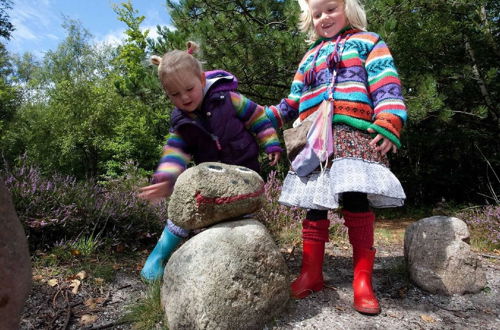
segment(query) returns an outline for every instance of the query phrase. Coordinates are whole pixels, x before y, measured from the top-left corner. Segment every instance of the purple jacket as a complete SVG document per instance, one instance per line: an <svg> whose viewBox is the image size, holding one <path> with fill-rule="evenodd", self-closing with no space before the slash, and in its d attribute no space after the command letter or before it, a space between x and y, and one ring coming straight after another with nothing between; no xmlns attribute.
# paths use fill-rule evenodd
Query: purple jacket
<svg viewBox="0 0 500 330"><path fill-rule="evenodd" d="M244 166L259 172L260 168L258 159L259 153L259 147L253 135L246 129L242 120L238 118L230 97L229 92L236 90L238 83L237 78L230 73L220 70L204 72L207 79L207 88L201 108L195 111L196 118L191 118L189 114L175 108L171 115L171 132L176 131L188 145L188 150L196 164L209 161L215 161L230 164Z"/></svg>

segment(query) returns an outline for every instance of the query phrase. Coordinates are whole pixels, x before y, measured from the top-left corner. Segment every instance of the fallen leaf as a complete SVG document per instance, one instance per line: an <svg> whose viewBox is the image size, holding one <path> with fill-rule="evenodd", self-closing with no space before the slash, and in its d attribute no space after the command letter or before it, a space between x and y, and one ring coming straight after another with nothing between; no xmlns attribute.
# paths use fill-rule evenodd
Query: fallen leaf
<svg viewBox="0 0 500 330"><path fill-rule="evenodd" d="M87 299L84 303L85 306L92 310L97 308L97 304L103 304L106 300L106 298L104 297L95 298L91 297L92 298Z"/></svg>
<svg viewBox="0 0 500 330"><path fill-rule="evenodd" d="M31 278L35 281L41 281L45 278L41 275L36 275Z"/></svg>
<svg viewBox="0 0 500 330"><path fill-rule="evenodd" d="M53 287L57 285L58 284L58 280L56 279L51 279L47 282L49 286Z"/></svg>
<svg viewBox="0 0 500 330"><path fill-rule="evenodd" d="M94 281L98 284L102 284L104 283L104 279L100 278L96 278L98 277L94 278Z"/></svg>
<svg viewBox="0 0 500 330"><path fill-rule="evenodd" d="M84 325L88 325L95 322L97 320L97 316L96 315L84 314L80 319L80 324Z"/></svg>
<svg viewBox="0 0 500 330"><path fill-rule="evenodd" d="M87 276L87 273L86 272L82 270L83 271L81 271L76 275L79 279L80 277L80 280L84 280Z"/></svg>
<svg viewBox="0 0 500 330"><path fill-rule="evenodd" d="M75 279L73 280L72 280L69 286L72 288L72 293L76 295L78 292L78 290L81 284L81 281L76 279Z"/></svg>
<svg viewBox="0 0 500 330"><path fill-rule="evenodd" d="M423 314L419 316L423 319L422 320L428 323L433 323L437 321L432 317L432 316L424 314Z"/></svg>
<svg viewBox="0 0 500 330"><path fill-rule="evenodd" d="M84 302L84 304L85 306L92 310L96 308L97 306L96 300L94 298L90 298L88 299Z"/></svg>

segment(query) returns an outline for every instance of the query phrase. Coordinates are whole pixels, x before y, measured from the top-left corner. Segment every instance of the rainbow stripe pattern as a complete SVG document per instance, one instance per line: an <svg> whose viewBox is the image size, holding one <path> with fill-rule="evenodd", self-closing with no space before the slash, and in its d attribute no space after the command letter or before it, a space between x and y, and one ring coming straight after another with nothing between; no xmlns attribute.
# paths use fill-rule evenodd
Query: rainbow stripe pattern
<svg viewBox="0 0 500 330"><path fill-rule="evenodd" d="M266 113L276 127L281 127L284 122L299 117L304 119L317 110L321 102L328 97L328 90L332 77L332 68L337 67L337 77L333 96L334 100L334 111L333 122L341 122L363 130L371 128L388 138L399 147L400 143L399 139L401 131L407 118L407 114L401 89L401 85L392 55L385 42L375 33L350 29L346 29L342 32L340 43L344 46L339 64L335 63L333 55L337 38L321 39L311 46L300 63L292 83L290 93L287 98L282 100L279 105L266 108ZM310 82L307 77L313 77Z"/></svg>
<svg viewBox="0 0 500 330"><path fill-rule="evenodd" d="M282 150L278 136L272 124L266 115L264 107L258 105L238 92L230 92L231 100L238 117L243 121L246 128L255 135L260 146L264 149L266 153L281 152Z"/></svg>
<svg viewBox="0 0 500 330"><path fill-rule="evenodd" d="M263 148L266 153L281 152L282 150L278 136L270 120L266 115L264 108L242 95L236 92L230 92L231 101L238 117L243 121L246 128L255 135L259 145ZM188 164L192 159L191 155L187 152L188 146L181 136L175 132L171 132L167 138L158 167L153 177L153 181L156 183L168 181L173 185L180 174L186 169Z"/></svg>

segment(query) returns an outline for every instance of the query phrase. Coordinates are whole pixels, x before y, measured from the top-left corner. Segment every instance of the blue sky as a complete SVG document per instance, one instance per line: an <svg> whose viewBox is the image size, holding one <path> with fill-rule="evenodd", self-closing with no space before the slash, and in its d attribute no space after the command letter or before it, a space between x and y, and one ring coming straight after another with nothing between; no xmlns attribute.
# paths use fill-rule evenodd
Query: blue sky
<svg viewBox="0 0 500 330"><path fill-rule="evenodd" d="M10 21L15 27L11 40L7 42L8 52L21 54L28 51L40 57L48 50L55 50L64 39L67 32L62 28L63 16L78 20L93 35L95 43L116 43L123 38L123 32L126 28L125 24L117 19L117 16L111 5L126 2L119 0L14 0L12 9L8 11ZM153 37L156 30L156 25L170 25L170 20L164 0L131 0L132 5L142 15L146 17L140 27L150 29L149 36Z"/></svg>

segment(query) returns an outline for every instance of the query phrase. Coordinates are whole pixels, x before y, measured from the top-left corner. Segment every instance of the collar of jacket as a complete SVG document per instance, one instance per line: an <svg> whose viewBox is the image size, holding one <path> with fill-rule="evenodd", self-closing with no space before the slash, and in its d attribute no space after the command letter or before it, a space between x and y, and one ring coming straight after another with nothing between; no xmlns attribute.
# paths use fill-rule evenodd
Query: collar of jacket
<svg viewBox="0 0 500 330"><path fill-rule="evenodd" d="M324 41L333 40L334 40L340 35L347 35L355 33L362 31L361 30L354 28L350 26L345 26L340 32L334 36L330 38L320 38L315 41L309 48L308 50L310 50L317 46L319 44Z"/></svg>

